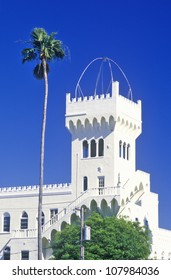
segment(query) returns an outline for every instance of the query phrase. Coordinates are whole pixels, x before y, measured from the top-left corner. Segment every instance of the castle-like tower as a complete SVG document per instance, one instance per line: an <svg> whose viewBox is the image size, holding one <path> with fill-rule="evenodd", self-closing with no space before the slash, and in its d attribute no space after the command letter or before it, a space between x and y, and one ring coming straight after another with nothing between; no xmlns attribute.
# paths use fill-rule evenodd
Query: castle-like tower
<svg viewBox="0 0 171 280"><path fill-rule="evenodd" d="M87 189L107 187L116 187L119 183L126 184L127 180L135 173L136 167L136 138L141 134L141 101L135 103L119 94L119 84L117 81L112 83L112 92L111 94L91 96L83 98L74 99L70 100L70 94L67 94L66 103L66 125L72 135L72 185L76 195L76 197L83 191Z"/></svg>

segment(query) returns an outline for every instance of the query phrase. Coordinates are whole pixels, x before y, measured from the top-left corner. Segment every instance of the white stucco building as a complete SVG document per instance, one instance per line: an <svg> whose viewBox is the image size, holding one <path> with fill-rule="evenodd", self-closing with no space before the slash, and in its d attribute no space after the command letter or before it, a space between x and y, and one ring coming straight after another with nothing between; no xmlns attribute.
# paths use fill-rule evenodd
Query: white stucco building
<svg viewBox="0 0 171 280"><path fill-rule="evenodd" d="M72 136L72 141L71 184L61 184L45 185L43 193L43 212L42 216L43 234L43 255L44 259L48 259L51 255L50 243L53 238L55 231L60 230L65 227L66 223L73 223L79 214L74 208L83 206L89 209L90 212L97 209L104 215L109 215L126 216L135 221L139 221L143 225L148 226L152 232L152 248L151 257L158 259L171 259L171 231L159 228L158 221L158 195L150 191L150 174L136 169L136 139L142 133L141 101L135 102L122 96L119 91L119 82L112 81L111 93L105 94L71 99L70 94L66 94L66 125ZM38 186L25 186L21 187L16 187L0 188L0 259L9 259L13 260L24 259L37 259L37 218Z"/></svg>

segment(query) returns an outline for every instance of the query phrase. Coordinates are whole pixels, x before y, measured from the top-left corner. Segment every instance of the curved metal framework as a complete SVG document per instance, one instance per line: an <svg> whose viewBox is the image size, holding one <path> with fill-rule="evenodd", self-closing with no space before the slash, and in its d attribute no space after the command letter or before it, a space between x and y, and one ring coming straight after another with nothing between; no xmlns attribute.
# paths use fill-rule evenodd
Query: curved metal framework
<svg viewBox="0 0 171 280"><path fill-rule="evenodd" d="M111 85L114 80L113 76L112 67L111 63L113 63L119 70L125 79L128 86L128 98L132 100L133 99L131 86L124 72L120 66L113 60L107 57L99 57L94 59L85 67L85 68L82 73L77 83L75 90L75 98L77 98L79 94L80 95L83 97L84 97L84 95L80 85L80 83L85 73L90 66L95 62L99 60L101 60L101 62L99 70L96 81L95 86L94 95L95 97L97 93L97 89L100 77L102 73L103 67L103 63L106 62L107 62L109 67L110 73L110 81L107 89L107 93ZM103 87L103 78L102 80L102 89Z"/></svg>

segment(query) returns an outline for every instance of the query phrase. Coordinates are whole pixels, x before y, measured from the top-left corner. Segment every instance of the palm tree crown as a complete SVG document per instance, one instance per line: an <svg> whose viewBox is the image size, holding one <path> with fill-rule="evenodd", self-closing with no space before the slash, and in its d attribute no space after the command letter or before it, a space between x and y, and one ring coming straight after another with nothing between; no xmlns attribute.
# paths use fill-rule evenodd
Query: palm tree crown
<svg viewBox="0 0 171 280"><path fill-rule="evenodd" d="M32 61L38 58L39 62L35 67L33 71L34 76L38 79L44 79L44 75L43 62L41 61L45 60L46 62L46 70L48 74L49 72L49 66L48 62L52 61L54 59L61 59L63 58L65 54L62 43L60 40L56 40L55 38L56 32L52 32L49 36L47 33L44 28L34 28L32 31L30 36L31 38L32 39L27 42L33 47L23 49L22 52L23 59L22 61L23 63L31 61Z"/></svg>

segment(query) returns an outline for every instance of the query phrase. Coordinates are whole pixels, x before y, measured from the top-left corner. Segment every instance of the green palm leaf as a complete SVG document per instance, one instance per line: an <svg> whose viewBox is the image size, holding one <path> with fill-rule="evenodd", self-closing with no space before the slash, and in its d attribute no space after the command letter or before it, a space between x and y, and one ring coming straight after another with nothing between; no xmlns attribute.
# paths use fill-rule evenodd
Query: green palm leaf
<svg viewBox="0 0 171 280"><path fill-rule="evenodd" d="M57 34L56 32L52 32L49 36L47 33L44 28L34 28L31 33L30 38L31 36L31 40L27 42L33 47L29 48L25 48L22 52L23 59L22 62L24 63L28 61L32 61L38 58L40 60L40 64L41 66L41 61L44 59L49 62L55 59L60 59L64 58L65 54L62 42L60 40L56 40L55 37ZM39 76L35 75L35 72L33 71L34 76L40 80Z"/></svg>
<svg viewBox="0 0 171 280"><path fill-rule="evenodd" d="M37 55L37 54L34 49L35 48L26 48L22 50L22 52L23 58L22 63L24 63L28 61L32 61L32 60L36 59Z"/></svg>
<svg viewBox="0 0 171 280"><path fill-rule="evenodd" d="M39 64L37 64L33 70L33 75L39 80L44 79L44 71L43 64L41 63ZM49 73L50 69L48 64L46 64L46 69L47 75Z"/></svg>

